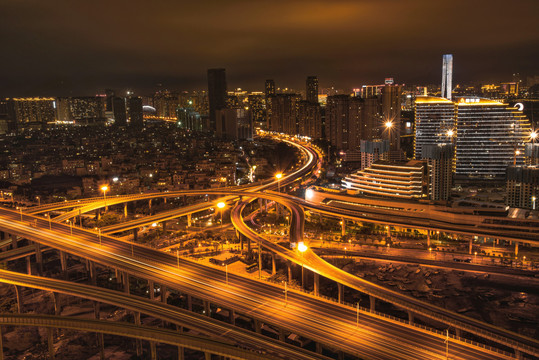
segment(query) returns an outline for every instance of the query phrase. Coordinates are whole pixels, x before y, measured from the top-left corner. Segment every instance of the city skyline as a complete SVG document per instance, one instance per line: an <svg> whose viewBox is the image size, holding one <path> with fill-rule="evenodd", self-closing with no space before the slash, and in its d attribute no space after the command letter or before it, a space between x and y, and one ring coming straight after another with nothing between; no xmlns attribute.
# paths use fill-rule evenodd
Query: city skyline
<svg viewBox="0 0 539 360"><path fill-rule="evenodd" d="M161 87L182 90L206 88L206 69L220 67L227 69L230 86L261 90L267 77L284 87L303 88L304 78L315 73L319 78L321 87L352 88L357 85L380 82L387 76L394 77L398 83L438 84L440 80L439 58L449 52L455 56L454 80L455 84L482 81L510 81L513 73L533 76L538 72L536 63L539 35L533 23L538 7L536 2L522 0L514 4L511 11L486 1L433 4L423 1L402 3L388 0L381 2L313 2L297 1L257 4L241 1L223 3L163 4L150 8L143 2L131 2L129 7L99 2L75 7L71 3L6 2L0 27L6 37L5 46L10 55L1 59L1 96L66 95L90 95L104 88L132 89L139 93L152 92ZM450 36L440 33L443 28L451 29Z"/></svg>

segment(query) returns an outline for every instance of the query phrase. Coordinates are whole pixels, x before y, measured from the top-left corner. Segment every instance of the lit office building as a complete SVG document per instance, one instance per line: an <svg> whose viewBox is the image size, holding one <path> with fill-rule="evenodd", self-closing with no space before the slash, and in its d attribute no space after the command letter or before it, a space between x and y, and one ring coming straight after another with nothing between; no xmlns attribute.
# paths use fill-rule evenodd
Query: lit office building
<svg viewBox="0 0 539 360"><path fill-rule="evenodd" d="M13 111L13 114L16 120L17 127L19 130L30 129L42 129L46 127L47 123L51 123L55 121L56 100L53 98L13 98L11 103Z"/></svg>
<svg viewBox="0 0 539 360"><path fill-rule="evenodd" d="M454 152L452 144L441 144L435 145L429 144L422 147L422 159L425 160L428 166L429 184L429 200L446 200L450 199L453 174L453 156Z"/></svg>
<svg viewBox="0 0 539 360"><path fill-rule="evenodd" d="M507 169L506 190L506 205L511 207L538 210L539 194L539 167L535 166L512 166Z"/></svg>
<svg viewBox="0 0 539 360"><path fill-rule="evenodd" d="M453 54L447 54L443 56L442 80L441 91L441 97L450 100L452 99L452 82L453 60Z"/></svg>
<svg viewBox="0 0 539 360"><path fill-rule="evenodd" d="M177 108L177 124L179 128L194 131L203 131L204 129L202 118L198 112L193 108L188 107L186 108Z"/></svg>
<svg viewBox="0 0 539 360"><path fill-rule="evenodd" d="M342 182L343 187L349 190L356 191L358 194L406 199L425 198L428 193L428 167L424 161L410 160L411 161L398 163L381 161L373 164L369 167L347 176Z"/></svg>
<svg viewBox="0 0 539 360"><path fill-rule="evenodd" d="M251 110L253 118L253 123L256 128L266 129L265 106L265 99L264 94L260 93L250 93L247 98L248 109Z"/></svg>
<svg viewBox="0 0 539 360"><path fill-rule="evenodd" d="M362 112L363 103L361 99L347 95L334 95L327 98L325 123L326 125L326 138L330 141L331 145L341 150L357 150L360 145L361 136L360 135Z"/></svg>
<svg viewBox="0 0 539 360"><path fill-rule="evenodd" d="M507 167L513 164L520 165L524 163L524 143L529 141L529 135L531 131L530 123L523 113L517 109L497 101L475 98L460 98L457 104L457 129L456 152L456 177L477 177L489 179L505 177Z"/></svg>
<svg viewBox="0 0 539 360"><path fill-rule="evenodd" d="M306 82L306 100L311 103L318 103L318 78L315 76L308 76Z"/></svg>
<svg viewBox="0 0 539 360"><path fill-rule="evenodd" d="M303 136L307 136L313 139L318 139L322 138L322 127L321 108L318 103L314 103L307 101L300 101L298 105L298 130L299 134Z"/></svg>
<svg viewBox="0 0 539 360"><path fill-rule="evenodd" d="M300 95L294 94L276 94L268 97L270 116L268 126L269 130L281 133L285 133L291 135L295 135L298 133L297 124L297 115L298 105L301 100Z"/></svg>
<svg viewBox="0 0 539 360"><path fill-rule="evenodd" d="M456 104L449 100L443 98L431 97L425 97L421 96L416 98L415 105L415 129L414 152L416 159L422 159L423 147L426 145L433 145L451 143L452 136L456 135Z"/></svg>
<svg viewBox="0 0 539 360"><path fill-rule="evenodd" d="M130 96L127 100L127 107L128 105L127 113L130 124L130 126L143 127L144 123L143 114L143 102L141 97L134 96Z"/></svg>
<svg viewBox="0 0 539 360"><path fill-rule="evenodd" d="M216 111L216 135L222 138L232 140L253 140L252 112L243 108L228 108L226 109L221 109Z"/></svg>

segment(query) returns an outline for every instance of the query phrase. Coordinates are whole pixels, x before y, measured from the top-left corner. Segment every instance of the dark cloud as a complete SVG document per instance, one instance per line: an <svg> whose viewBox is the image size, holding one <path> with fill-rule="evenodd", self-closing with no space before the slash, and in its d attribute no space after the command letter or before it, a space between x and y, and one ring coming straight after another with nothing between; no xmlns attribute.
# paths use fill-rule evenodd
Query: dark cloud
<svg viewBox="0 0 539 360"><path fill-rule="evenodd" d="M322 86L352 87L371 82L379 82L384 76L393 76L400 82L438 82L442 53L454 53L456 82L467 82L490 79L508 80L513 72L531 75L539 73L537 66L539 34L536 24L539 2L535 0L498 1L476 0L433 1L429 0L349 0L205 1L77 1L3 0L0 6L0 31L3 51L0 57L0 95L25 95L69 93L91 93L106 87L131 88L149 91L158 83L177 89L202 89L205 85L205 72L208 67L226 67L230 85L261 90L264 78L275 78L279 86L300 87L308 74L318 74Z"/></svg>

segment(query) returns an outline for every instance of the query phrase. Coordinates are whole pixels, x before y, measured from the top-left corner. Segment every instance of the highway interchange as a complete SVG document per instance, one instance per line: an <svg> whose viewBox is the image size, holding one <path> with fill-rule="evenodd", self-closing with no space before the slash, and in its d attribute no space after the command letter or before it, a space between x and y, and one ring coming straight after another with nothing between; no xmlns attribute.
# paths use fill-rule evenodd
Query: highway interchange
<svg viewBox="0 0 539 360"><path fill-rule="evenodd" d="M289 196L269 191L276 186L275 182L267 182L260 185L239 190L229 189L212 191L141 194L119 197L100 198L74 203L57 204L66 209L74 209L49 221L41 216L0 209L0 230L95 262L166 286L212 302L219 298L218 305L252 317L264 323L307 337L331 349L339 349L347 354L367 359L444 359L446 351L445 334L427 329L362 309L358 312L354 308L305 293L289 290L286 305L283 298L284 287L231 274L226 285L224 270L217 268L209 267L153 249L92 231L69 226L65 221L82 213L130 201L184 195L225 195L227 201L240 200L232 211L232 222L240 233L278 255L323 276L418 314L430 317L503 344L527 354L538 356L538 345L536 341L445 310L375 285L353 276L333 267L310 251L300 254L272 243L250 229L243 221L242 211L247 202L261 197L287 206L292 215L290 242L303 241L304 207L314 210L315 206ZM513 354L501 352L450 335L451 357L467 359L487 358L492 359L512 358ZM155 215L135 222L120 224L106 233L129 230L153 222L165 221L209 208L209 204L201 203ZM310 176L318 165L318 154L307 146L295 145L300 147L307 160L303 167L280 180L282 185ZM272 347L259 343L256 348L268 349L274 355L279 355L279 343ZM38 280L34 287L55 291L51 284L43 285L48 279ZM282 343L282 358L294 358L285 354L288 344ZM52 205L40 207L39 211L58 210ZM146 314L150 311L141 307L136 310ZM175 319L179 315L169 315L166 320ZM344 213L332 214L341 217ZM230 329L235 327L223 325Z"/></svg>

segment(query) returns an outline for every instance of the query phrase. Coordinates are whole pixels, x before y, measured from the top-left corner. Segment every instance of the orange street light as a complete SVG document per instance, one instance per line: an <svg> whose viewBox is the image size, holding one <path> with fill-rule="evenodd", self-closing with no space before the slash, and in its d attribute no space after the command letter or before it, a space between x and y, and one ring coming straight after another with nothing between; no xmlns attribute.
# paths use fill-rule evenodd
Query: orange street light
<svg viewBox="0 0 539 360"><path fill-rule="evenodd" d="M217 205L217 206L221 211L220 210L221 216L221 226L223 223L223 212L226 205L225 202L219 202Z"/></svg>
<svg viewBox="0 0 539 360"><path fill-rule="evenodd" d="M390 129L393 125L392 121L386 121L385 125L386 127L386 128Z"/></svg>
<svg viewBox="0 0 539 360"><path fill-rule="evenodd" d="M308 250L308 248L303 242L299 242L297 247L299 252L303 253Z"/></svg>
<svg viewBox="0 0 539 360"><path fill-rule="evenodd" d="M454 135L454 131L451 129L447 131L446 135L449 137L453 137Z"/></svg>
<svg viewBox="0 0 539 360"><path fill-rule="evenodd" d="M283 174L281 173L277 173L275 176L278 182L278 192L280 192L280 180L283 176Z"/></svg>

